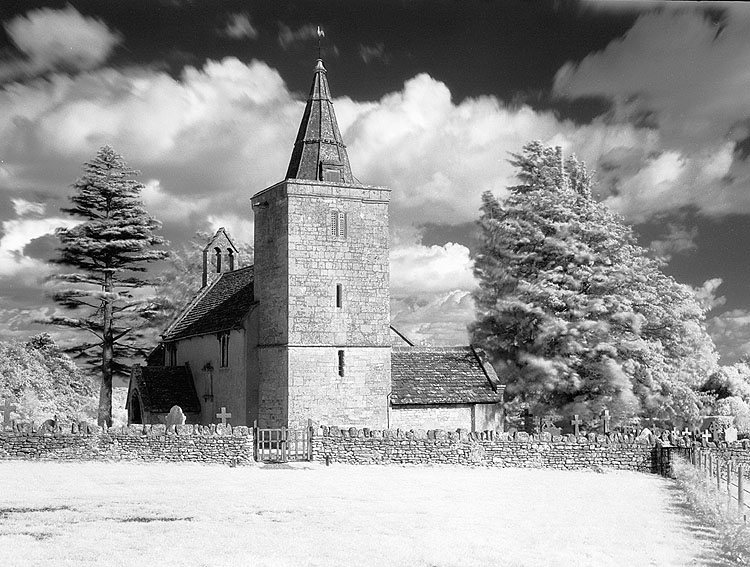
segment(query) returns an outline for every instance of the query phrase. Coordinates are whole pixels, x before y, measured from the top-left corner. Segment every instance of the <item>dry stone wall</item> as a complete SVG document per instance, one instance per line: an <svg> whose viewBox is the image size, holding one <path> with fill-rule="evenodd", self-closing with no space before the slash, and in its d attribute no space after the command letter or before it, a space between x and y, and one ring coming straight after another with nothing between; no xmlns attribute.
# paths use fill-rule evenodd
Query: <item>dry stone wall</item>
<svg viewBox="0 0 750 567"><path fill-rule="evenodd" d="M359 464L456 464L480 466L563 469L608 468L649 472L657 472L659 454L655 438L635 439L622 435L554 436L548 434L532 435L524 433L469 432L465 430L450 432L435 430L426 431L372 430L355 428L321 427L313 438L313 459L320 462Z"/></svg>
<svg viewBox="0 0 750 567"><path fill-rule="evenodd" d="M233 465L253 462L253 445L252 429L240 426L234 428L220 424L207 426L193 425L177 425L168 433L165 425L133 425L121 428L112 428L105 431L97 427L92 427L91 432L81 433L64 432L59 430L50 432L0 431L0 460L15 459L31 460L80 461L145 461L200 462Z"/></svg>

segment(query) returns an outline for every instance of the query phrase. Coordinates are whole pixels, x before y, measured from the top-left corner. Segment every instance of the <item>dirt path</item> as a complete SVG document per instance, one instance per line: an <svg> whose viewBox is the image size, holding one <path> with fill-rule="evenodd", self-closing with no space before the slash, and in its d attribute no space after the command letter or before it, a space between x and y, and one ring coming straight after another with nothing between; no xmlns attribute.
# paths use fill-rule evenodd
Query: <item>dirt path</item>
<svg viewBox="0 0 750 567"><path fill-rule="evenodd" d="M324 466L300 464L283 467L229 468L193 465L49 463L1 462L0 471L0 527L0 565L8 565L254 565L355 565L640 566L720 565L712 559L711 532L690 517L673 482L658 477L639 473L502 469Z"/></svg>

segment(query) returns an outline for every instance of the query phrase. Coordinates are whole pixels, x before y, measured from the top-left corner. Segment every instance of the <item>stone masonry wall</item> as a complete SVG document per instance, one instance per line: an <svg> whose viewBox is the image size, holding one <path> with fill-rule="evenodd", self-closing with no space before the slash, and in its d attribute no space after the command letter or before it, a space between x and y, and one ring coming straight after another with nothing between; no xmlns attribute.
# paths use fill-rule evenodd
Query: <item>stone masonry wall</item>
<svg viewBox="0 0 750 567"><path fill-rule="evenodd" d="M121 428L112 428L106 431L93 427L93 433L65 433L61 432L47 433L0 432L0 460L12 459L70 461L145 461L199 462L232 465L253 462L253 442L252 429L240 426L234 428L220 425L209 426L191 425L175 426L175 432L167 434L165 425L133 425Z"/></svg>
<svg viewBox="0 0 750 567"><path fill-rule="evenodd" d="M655 439L636 442L630 438L617 435L563 436L516 434L488 432L472 433L462 429L457 432L429 431L373 430L353 428L321 427L313 438L313 460L330 463L367 464L456 464L480 466L535 468L576 469L600 467L656 473L658 453Z"/></svg>

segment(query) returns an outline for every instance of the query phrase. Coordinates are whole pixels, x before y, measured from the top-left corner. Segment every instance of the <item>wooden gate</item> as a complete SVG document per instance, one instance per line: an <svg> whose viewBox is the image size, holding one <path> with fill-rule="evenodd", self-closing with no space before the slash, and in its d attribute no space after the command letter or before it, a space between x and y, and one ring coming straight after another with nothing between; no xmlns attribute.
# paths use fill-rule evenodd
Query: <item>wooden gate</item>
<svg viewBox="0 0 750 567"><path fill-rule="evenodd" d="M311 460L311 453L312 449L310 427L298 430L283 428L259 428L255 421L254 430L254 455L256 462L273 462L306 461Z"/></svg>

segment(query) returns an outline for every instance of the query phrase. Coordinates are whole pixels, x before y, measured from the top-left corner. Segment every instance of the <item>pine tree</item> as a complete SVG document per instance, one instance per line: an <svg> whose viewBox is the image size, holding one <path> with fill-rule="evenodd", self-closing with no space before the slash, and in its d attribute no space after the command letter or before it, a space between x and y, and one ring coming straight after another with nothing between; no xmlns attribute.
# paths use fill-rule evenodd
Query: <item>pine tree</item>
<svg viewBox="0 0 750 567"><path fill-rule="evenodd" d="M56 302L75 311L86 310L88 314L76 317L56 316L49 319L49 323L71 327L95 335L96 341L77 346L76 350L91 363L101 366L101 382L98 415L99 425L112 425L112 379L114 373L123 373L126 367L122 357L144 354L138 339L143 336L140 326L155 313L143 306L149 302L135 295L138 289L150 284L141 275L147 263L167 258L170 253L157 247L167 242L153 232L162 225L144 210L140 197L143 186L132 177L139 173L130 169L119 154L110 146L103 146L94 159L84 165L85 174L73 185L75 192L71 197L73 206L62 210L85 220L69 230L61 227L55 232L61 243L57 263L75 268L75 272L56 275L52 278L64 285L52 295Z"/></svg>
<svg viewBox="0 0 750 567"><path fill-rule="evenodd" d="M698 419L703 403L696 390L716 368L717 354L704 326L704 313L691 290L662 273L661 264L636 243L632 230L615 214L592 197L593 179L583 164L571 157L564 165L559 150L532 141L511 161L519 170L520 185L510 188L510 196L501 204L490 192L484 194L480 224L484 241L475 262L475 273L481 285L475 295L477 318L470 328L474 342L485 349L499 366L504 366L509 399L529 404L535 411L556 411L593 418L605 407L618 419L644 414L684 422Z"/></svg>

